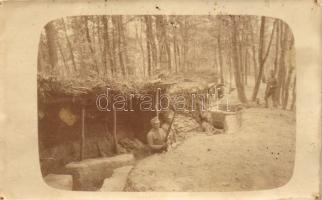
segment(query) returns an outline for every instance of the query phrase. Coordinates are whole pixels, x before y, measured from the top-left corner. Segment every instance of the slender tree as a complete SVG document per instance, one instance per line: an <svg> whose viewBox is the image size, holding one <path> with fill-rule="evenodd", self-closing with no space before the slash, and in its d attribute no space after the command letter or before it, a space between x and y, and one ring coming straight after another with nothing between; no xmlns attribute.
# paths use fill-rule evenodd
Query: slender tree
<svg viewBox="0 0 322 200"><path fill-rule="evenodd" d="M146 74L146 67L145 60L146 62L144 47L143 48L142 35L142 23L141 26L140 36L139 37L137 25L135 28L136 32L135 36L136 34L136 40L140 49L140 50L142 57L142 66L143 76L147 75Z"/></svg>
<svg viewBox="0 0 322 200"><path fill-rule="evenodd" d="M280 22L281 35L280 40L281 49L279 59L279 68L277 76L278 83L276 91L276 96L275 94L276 101L280 106L282 102L283 94L284 90L283 90L285 82L286 70L285 57L287 42L287 31L286 26L284 23Z"/></svg>
<svg viewBox="0 0 322 200"><path fill-rule="evenodd" d="M242 82L241 78L240 63L238 53L237 34L238 36L237 29L237 24L236 20L237 16L233 16L231 17L232 21L232 26L233 30L232 35L232 46L233 46L232 51L234 70L235 70L234 72L235 82L239 99L242 103L247 103L247 99L246 96Z"/></svg>
<svg viewBox="0 0 322 200"><path fill-rule="evenodd" d="M296 75L293 82L292 98L292 102L290 108L290 110L295 110L296 96Z"/></svg>
<svg viewBox="0 0 322 200"><path fill-rule="evenodd" d="M258 66L257 59L258 57L256 55L256 42L254 34L254 30L252 24L250 26L250 30L252 45L251 44L252 52L253 63L254 71L254 77L255 83L256 85L256 81L258 76Z"/></svg>
<svg viewBox="0 0 322 200"><path fill-rule="evenodd" d="M221 25L219 25L219 30L217 31L219 31L217 39L218 49L219 58L220 74L220 82L223 83L224 83L224 77L223 62L223 56L221 40Z"/></svg>
<svg viewBox="0 0 322 200"><path fill-rule="evenodd" d="M125 57L124 59L125 49L123 43L124 43L123 38L123 36L122 36L124 32L123 31L122 16L113 16L112 18L114 25L117 29L118 34L117 38L118 42L117 41L118 48L118 52L119 62L121 67L122 75L125 76L127 75L127 67Z"/></svg>
<svg viewBox="0 0 322 200"><path fill-rule="evenodd" d="M151 49L151 35L152 30L150 21L150 19L151 21L150 16L144 16L146 27L146 42L147 56L148 70L147 68L148 72L148 75L151 76L152 74L152 66Z"/></svg>
<svg viewBox="0 0 322 200"><path fill-rule="evenodd" d="M45 29L47 41L48 50L49 60L51 67L51 72L53 75L56 71L58 67L58 63L57 46L57 42L56 44L57 36L56 28L54 24L55 23L48 23L45 27Z"/></svg>
<svg viewBox="0 0 322 200"><path fill-rule="evenodd" d="M93 63L93 66L97 73L99 73L99 69L95 54L94 48L93 47L92 40L90 36L89 30L89 26L88 22L89 20L89 16L83 16L84 23L86 35L87 43L90 50Z"/></svg>
<svg viewBox="0 0 322 200"><path fill-rule="evenodd" d="M272 40L275 28L276 20L274 22L272 31L267 49L265 52L264 45L265 35L265 29L266 19L263 15L261 18L260 35L259 51L258 56L259 68L259 72L258 76L256 80L255 86L253 91L252 100L255 101L258 93L262 77L264 69L264 66L270 51Z"/></svg>

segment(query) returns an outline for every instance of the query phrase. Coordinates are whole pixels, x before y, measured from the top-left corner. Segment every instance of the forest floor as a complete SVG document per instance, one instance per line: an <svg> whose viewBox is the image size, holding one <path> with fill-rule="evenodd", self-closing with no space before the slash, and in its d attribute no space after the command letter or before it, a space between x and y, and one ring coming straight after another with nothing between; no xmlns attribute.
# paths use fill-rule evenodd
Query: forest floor
<svg viewBox="0 0 322 200"><path fill-rule="evenodd" d="M295 112L274 108L264 108L262 104L255 107L242 110L242 125L239 130L228 134L208 135L203 132L195 132L189 133L187 138L175 148L170 151L160 154L156 154L139 161L130 173L127 180L126 191L234 191L266 189L279 187L287 183L290 179L292 175L294 165L296 125ZM259 96L263 96L263 90L260 90Z"/></svg>
<svg viewBox="0 0 322 200"><path fill-rule="evenodd" d="M138 163L130 173L128 179L128 184L126 190L137 191L230 191L251 190L275 188L287 183L291 177L293 169L295 152L295 117L293 113L289 111L267 109L263 108L251 108L244 111L242 121L242 126L238 132L229 134L207 135L201 132L196 132L188 138L176 148L168 152L151 156L146 158Z"/></svg>

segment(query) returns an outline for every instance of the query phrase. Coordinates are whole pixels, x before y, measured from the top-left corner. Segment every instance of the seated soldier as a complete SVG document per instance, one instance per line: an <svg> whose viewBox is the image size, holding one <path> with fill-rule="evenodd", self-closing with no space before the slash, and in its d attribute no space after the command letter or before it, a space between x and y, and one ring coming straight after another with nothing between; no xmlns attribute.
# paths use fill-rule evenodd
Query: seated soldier
<svg viewBox="0 0 322 200"><path fill-rule="evenodd" d="M152 129L148 132L147 137L147 142L149 147L153 153L160 153L166 150L167 149L166 138L166 132L161 128L160 127L160 122L158 118L156 117L151 120Z"/></svg>

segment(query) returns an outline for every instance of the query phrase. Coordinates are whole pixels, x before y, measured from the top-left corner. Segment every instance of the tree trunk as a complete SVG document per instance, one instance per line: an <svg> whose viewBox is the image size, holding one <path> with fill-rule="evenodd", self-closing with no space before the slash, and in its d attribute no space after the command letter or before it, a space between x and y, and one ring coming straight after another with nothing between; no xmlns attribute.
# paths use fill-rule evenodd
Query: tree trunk
<svg viewBox="0 0 322 200"><path fill-rule="evenodd" d="M260 85L260 81L262 76L263 70L264 65L262 56L263 52L264 39L265 25L265 17L261 17L260 35L259 51L258 56L259 67L259 71L258 75L256 79L255 87L253 92L252 99L254 102L256 99L257 95Z"/></svg>
<svg viewBox="0 0 322 200"><path fill-rule="evenodd" d="M277 21L276 37L275 46L275 53L274 68L274 75L276 75L278 71L278 64L279 54L280 38L280 21Z"/></svg>
<svg viewBox="0 0 322 200"><path fill-rule="evenodd" d="M220 74L220 71L218 61L220 59L217 58L218 52L218 48L215 47L214 50L214 54L213 59L214 57L213 63L214 61L214 67L213 65L216 74Z"/></svg>
<svg viewBox="0 0 322 200"><path fill-rule="evenodd" d="M290 109L290 110L294 111L295 110L296 96L296 76L295 76L293 84L292 97L292 103Z"/></svg>
<svg viewBox="0 0 322 200"><path fill-rule="evenodd" d="M218 48L219 58L220 74L220 82L223 83L224 83L224 79L223 64L223 59L222 52L221 39L221 35L220 37L221 32L219 32L219 34L217 38Z"/></svg>
<svg viewBox="0 0 322 200"><path fill-rule="evenodd" d="M73 65L74 70L76 73L77 69L74 55L74 50L72 46L69 38L67 34L67 30L66 23L65 24L64 19L61 20L61 21L64 31L65 36L67 43L67 44L70 54Z"/></svg>
<svg viewBox="0 0 322 200"><path fill-rule="evenodd" d="M116 16L115 19L115 23L117 27L118 37L118 50L119 61L121 68L123 77L125 77L127 74L128 69L127 71L126 61L124 57L126 56L124 56L126 49L124 47L124 41L122 41L122 39L124 36L122 20L122 16Z"/></svg>
<svg viewBox="0 0 322 200"><path fill-rule="evenodd" d="M145 15L144 18L145 18L146 28L146 41L147 51L147 55L148 71L148 75L151 76L152 74L152 69L151 52L150 35L149 18L150 17Z"/></svg>
<svg viewBox="0 0 322 200"><path fill-rule="evenodd" d="M258 76L258 68L257 64L256 51L255 40L253 27L251 25L251 31L250 29L251 33L252 47L252 55L253 61L254 73L254 77L255 83L256 85L256 80Z"/></svg>
<svg viewBox="0 0 322 200"><path fill-rule="evenodd" d="M103 39L104 45L102 59L103 64L104 66L105 74L106 76L108 72L107 67L108 69L107 64L107 52L109 48L108 39L108 31L107 26L108 28L107 22L108 24L107 17L108 16L104 15L102 20L103 22ZM113 74L113 71L111 71L111 74ZM113 65L109 66L112 67L112 66Z"/></svg>
<svg viewBox="0 0 322 200"><path fill-rule="evenodd" d="M117 60L116 55L117 57L117 50L119 51L119 49L117 49L117 34L115 23L115 21L112 16L111 18L112 32L112 42L111 47L112 45L111 49L113 60L113 64L114 62L113 68L114 74L117 74L118 72L118 65L119 67Z"/></svg>
<svg viewBox="0 0 322 200"><path fill-rule="evenodd" d="M175 31L174 30L173 37L173 45L174 57L175 71L177 74L178 72L178 68L177 53L177 40Z"/></svg>
<svg viewBox="0 0 322 200"><path fill-rule="evenodd" d="M84 16L85 28L86 37L89 49L90 49L91 54L94 67L97 73L99 73L99 70L98 65L96 59L95 52L93 48L91 38L89 33L88 20L89 17L88 16Z"/></svg>
<svg viewBox="0 0 322 200"><path fill-rule="evenodd" d="M109 63L110 71L112 76L115 72L115 63L113 53L113 46L111 46L111 44L108 29L109 31L109 25L108 27L109 21L107 17L108 16L103 16L103 23L104 31L103 29L104 42L103 57L105 69L105 70L107 74L107 60L106 58L108 54Z"/></svg>
<svg viewBox="0 0 322 200"><path fill-rule="evenodd" d="M285 54L287 41L286 32L286 28L284 24L282 23L280 24L281 34L280 38L281 50L279 60L279 69L277 77L278 81L275 98L276 98L276 102L280 105L281 104L281 100L283 96L283 90L285 82L286 71L285 66Z"/></svg>
<svg viewBox="0 0 322 200"><path fill-rule="evenodd" d="M289 95L289 89L290 83L294 68L291 66L288 71L288 73L287 77L284 87L285 94L284 92L283 102L282 105L283 105L283 109L286 109L287 107Z"/></svg>
<svg viewBox="0 0 322 200"><path fill-rule="evenodd" d="M182 71L185 72L187 67L187 58L189 42L188 37L188 24L187 17L185 16L183 21L184 22L180 24L180 28L181 36L183 41L182 42Z"/></svg>
<svg viewBox="0 0 322 200"><path fill-rule="evenodd" d="M160 16L156 16L157 18L157 22L160 26L161 35L160 33L161 39L161 46L164 46L167 53L167 57L168 71L171 72L172 68L171 51L170 45L168 37L166 23L167 25L167 18L166 20L164 16L158 15Z"/></svg>
<svg viewBox="0 0 322 200"><path fill-rule="evenodd" d="M247 99L245 94L244 87L242 83L240 73L241 75L240 68L240 62L238 58L240 56L238 56L237 37L237 26L235 16L232 16L233 26L233 33L232 37L233 49L233 60L235 72L234 74L235 76L235 82L239 99L242 103L247 103Z"/></svg>
<svg viewBox="0 0 322 200"><path fill-rule="evenodd" d="M233 72L232 67L232 63L231 58L232 60L231 51L229 51L228 59L229 65L229 91L231 91L232 87L232 74Z"/></svg>
<svg viewBox="0 0 322 200"><path fill-rule="evenodd" d="M149 22L148 20L149 26L149 38L151 47L152 61L153 65L152 66L153 70L156 69L158 69L158 49L155 39L155 35L157 34L154 34L153 27L153 18L150 16L148 16Z"/></svg>
<svg viewBox="0 0 322 200"><path fill-rule="evenodd" d="M182 71L181 66L182 68L181 56L181 52L180 45L178 43L180 42L177 42L177 44L176 49L178 50L176 50L178 58L178 71Z"/></svg>
<svg viewBox="0 0 322 200"><path fill-rule="evenodd" d="M150 68L151 74L153 74L153 72L157 67L158 60L157 51L157 47L155 42L155 38L153 32L153 28L152 23L153 25L153 20L151 16L144 16L146 24L146 39L149 44L150 54L151 65Z"/></svg>
<svg viewBox="0 0 322 200"><path fill-rule="evenodd" d="M275 29L276 19L273 25L272 33L271 34L269 43L265 55L264 54L264 38L266 18L263 15L261 18L260 36L259 51L258 55L259 67L259 72L258 76L256 80L255 86L253 91L252 100L253 101L255 101L258 93L261 81L263 75L264 65L269 53L273 36Z"/></svg>
<svg viewBox="0 0 322 200"><path fill-rule="evenodd" d="M57 42L56 44L57 36L56 29L53 22L49 23L45 26L45 28L46 35L47 41L48 51L49 59L51 66L51 73L54 74L58 68L58 63L57 46Z"/></svg>
<svg viewBox="0 0 322 200"><path fill-rule="evenodd" d="M48 52L47 41L45 39L45 34L41 33L40 38L38 54L37 62L37 68L39 73L45 73L51 70L44 67L47 66L43 63L47 62L48 64L48 60L46 55L48 55L49 54L44 52Z"/></svg>
<svg viewBox="0 0 322 200"><path fill-rule="evenodd" d="M248 63L249 65L248 60L249 56L248 55L248 51L246 48L245 53L245 57L244 61L245 59L244 72L244 82L246 86L248 83L248 79L247 81L248 77Z"/></svg>
<svg viewBox="0 0 322 200"><path fill-rule="evenodd" d="M127 47L127 43L125 35L126 35L126 31L124 27L123 22L122 16L120 16L119 19L121 33L122 45L123 46L122 50L125 64L124 63L127 74L128 75L130 70L129 67L129 59Z"/></svg>
<svg viewBox="0 0 322 200"><path fill-rule="evenodd" d="M97 30L98 43L99 51L102 56L103 52L102 54L103 51L102 44L102 39L101 26L102 16L96 16ZM103 60L102 62L104 62Z"/></svg>
<svg viewBox="0 0 322 200"><path fill-rule="evenodd" d="M241 75L240 73L241 77L241 81L242 79L241 84L245 85L244 84L244 68L243 63L244 65L243 60L243 50L242 45L240 40L236 40L238 41L238 45L237 47L239 59L238 58L239 62L239 64Z"/></svg>
<svg viewBox="0 0 322 200"><path fill-rule="evenodd" d="M57 46L59 50L60 54L62 57L65 68L69 76L71 73L71 72L67 63L67 60L64 54L61 46L58 40L57 42Z"/></svg>
<svg viewBox="0 0 322 200"><path fill-rule="evenodd" d="M146 72L145 65L145 58L146 60L145 56L144 49L142 42L142 33L141 33L139 37L137 27L135 27L136 29L136 39L138 44L141 51L142 57L142 65L143 75L145 78L146 73L145 75ZM140 30L142 31L142 29Z"/></svg>

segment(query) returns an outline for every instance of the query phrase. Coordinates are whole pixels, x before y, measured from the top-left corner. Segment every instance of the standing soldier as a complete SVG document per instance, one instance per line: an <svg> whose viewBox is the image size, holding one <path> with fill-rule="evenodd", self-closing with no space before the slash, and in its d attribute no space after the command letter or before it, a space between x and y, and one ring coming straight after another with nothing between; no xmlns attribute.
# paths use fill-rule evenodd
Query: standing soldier
<svg viewBox="0 0 322 200"><path fill-rule="evenodd" d="M276 107L275 96L277 85L277 81L274 75L274 73L272 69L270 72L270 76L267 81L267 84L265 94L265 98L266 108L268 108L268 100L271 96L272 98L272 100L274 108Z"/></svg>

